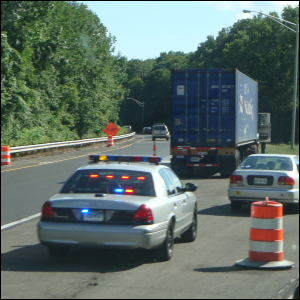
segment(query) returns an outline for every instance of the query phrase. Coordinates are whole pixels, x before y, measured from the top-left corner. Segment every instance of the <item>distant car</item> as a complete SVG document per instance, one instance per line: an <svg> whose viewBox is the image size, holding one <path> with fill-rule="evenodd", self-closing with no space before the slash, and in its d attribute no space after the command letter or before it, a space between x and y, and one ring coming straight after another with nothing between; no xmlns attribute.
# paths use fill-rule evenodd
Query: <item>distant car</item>
<svg viewBox="0 0 300 300"><path fill-rule="evenodd" d="M123 127L123 128L127 128L127 132L130 133L132 132L132 127L128 125L124 126Z"/></svg>
<svg viewBox="0 0 300 300"><path fill-rule="evenodd" d="M154 156L135 156L89 155L92 164L80 168L66 181L60 192L44 203L41 214L41 219L38 223L38 237L41 243L48 246L49 253L53 256L67 256L70 247L78 245L98 247L103 248L134 249L138 248L153 249L159 260L166 261L172 258L174 239L179 236L185 241L192 242L196 239L197 231L197 200L193 193L198 187L192 183L187 183L184 188L180 180L170 168L164 165L159 165L161 158Z"/></svg>
<svg viewBox="0 0 300 300"><path fill-rule="evenodd" d="M154 126L161 125L166 125L163 123L155 123L152 125L152 131L154 127Z"/></svg>
<svg viewBox="0 0 300 300"><path fill-rule="evenodd" d="M250 203L256 201L262 201L267 197L271 200L276 201L281 203L298 209L299 205L299 156L294 155L272 154L255 154L248 156L231 176L228 191L229 200L231 201L231 207L233 211L238 211L243 204Z"/></svg>
<svg viewBox="0 0 300 300"><path fill-rule="evenodd" d="M153 126L152 133L152 139L154 142L156 138L166 138L164 139L169 140L170 136L170 134L166 125L155 125L157 126Z"/></svg>
<svg viewBox="0 0 300 300"><path fill-rule="evenodd" d="M144 127L143 130L143 134L151 134L152 132L152 128L150 127Z"/></svg>

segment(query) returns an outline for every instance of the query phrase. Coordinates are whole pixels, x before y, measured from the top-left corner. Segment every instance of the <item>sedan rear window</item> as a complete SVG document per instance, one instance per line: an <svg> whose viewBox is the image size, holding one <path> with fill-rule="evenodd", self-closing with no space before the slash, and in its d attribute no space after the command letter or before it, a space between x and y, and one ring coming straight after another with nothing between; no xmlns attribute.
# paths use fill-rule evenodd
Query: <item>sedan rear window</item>
<svg viewBox="0 0 300 300"><path fill-rule="evenodd" d="M92 193L115 194L137 195L144 196L155 196L155 192L151 173L145 172L123 170L97 169L93 170L89 169L90 170L77 170L74 174L65 184L59 193Z"/></svg>
<svg viewBox="0 0 300 300"><path fill-rule="evenodd" d="M238 168L239 169L246 169L250 170L252 169L273 170L292 171L293 169L292 161L290 158L286 157L281 157L261 156L249 156L242 162Z"/></svg>

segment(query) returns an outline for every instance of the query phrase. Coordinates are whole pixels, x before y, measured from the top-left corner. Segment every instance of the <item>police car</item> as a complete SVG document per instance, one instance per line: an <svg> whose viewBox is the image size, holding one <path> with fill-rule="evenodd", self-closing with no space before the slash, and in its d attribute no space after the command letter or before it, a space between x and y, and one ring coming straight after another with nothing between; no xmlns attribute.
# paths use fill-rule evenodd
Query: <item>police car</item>
<svg viewBox="0 0 300 300"><path fill-rule="evenodd" d="M149 250L153 248L159 261L166 261L172 258L174 239L180 236L185 241L192 242L196 239L197 231L197 201L193 193L198 187L191 182L183 186L180 180L169 167L159 164L162 157L150 156L125 156L103 155L90 155L89 158L91 163L76 170L74 174L66 181L60 192L44 203L38 225L38 237L41 243L48 246L49 253L53 256L66 256L72 246L80 245L88 247L93 246L104 248L133 249L141 248Z"/></svg>

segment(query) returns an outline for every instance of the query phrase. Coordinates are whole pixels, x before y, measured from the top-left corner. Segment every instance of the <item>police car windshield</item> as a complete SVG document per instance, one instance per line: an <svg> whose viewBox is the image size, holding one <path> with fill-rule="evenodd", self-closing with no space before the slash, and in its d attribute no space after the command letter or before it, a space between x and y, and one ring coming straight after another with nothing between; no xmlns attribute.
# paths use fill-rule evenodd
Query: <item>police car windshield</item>
<svg viewBox="0 0 300 300"><path fill-rule="evenodd" d="M93 170L89 169L87 170L77 170L74 174L65 184L59 193L93 193L137 195L144 196L155 196L155 192L151 173L146 172L122 170L98 169Z"/></svg>

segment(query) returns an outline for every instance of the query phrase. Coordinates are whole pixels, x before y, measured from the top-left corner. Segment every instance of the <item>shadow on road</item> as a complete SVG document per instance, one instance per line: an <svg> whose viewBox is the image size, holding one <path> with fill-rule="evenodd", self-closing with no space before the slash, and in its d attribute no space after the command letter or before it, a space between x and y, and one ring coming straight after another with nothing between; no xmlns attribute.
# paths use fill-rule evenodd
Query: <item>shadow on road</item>
<svg viewBox="0 0 300 300"><path fill-rule="evenodd" d="M251 205L249 204L242 206L240 211L239 212L235 212L231 210L231 208L230 204L223 204L225 205L221 205L215 206L201 210L198 211L198 214L203 215L212 215L219 216L238 217L250 217L250 209Z"/></svg>
<svg viewBox="0 0 300 300"><path fill-rule="evenodd" d="M242 206L240 211L236 212L232 211L231 208L230 204L223 204L225 205L221 205L215 206L201 210L197 211L199 215L213 215L218 216L239 217L250 217L251 215L251 204L246 204ZM297 212L289 207L284 206L283 209L283 215L299 214L299 212Z"/></svg>
<svg viewBox="0 0 300 300"><path fill-rule="evenodd" d="M199 272L210 273L229 272L239 272L243 271L248 274L254 273L252 274L257 274L258 271L253 269L247 268L242 267L237 265L233 265L231 266L224 266L212 267L208 267L198 268L194 269L194 271ZM259 272L263 271L267 272L268 270L270 273L270 270L264 269L260 269ZM281 272L284 269L280 269Z"/></svg>
<svg viewBox="0 0 300 300"><path fill-rule="evenodd" d="M194 269L194 271L201 272L211 273L222 272L230 272L243 271L246 269L241 268L236 265L232 265L232 266L213 267L198 268Z"/></svg>
<svg viewBox="0 0 300 300"><path fill-rule="evenodd" d="M182 180L197 180L214 179L224 179L228 180L228 184L229 182L229 178L227 177L223 177L219 174L210 175L201 173L203 174L196 174L182 175L178 175L178 177Z"/></svg>
<svg viewBox="0 0 300 300"><path fill-rule="evenodd" d="M5 253L1 253L1 271L42 272L97 272L102 273L126 271L137 267L146 263L153 263L157 262L152 253L140 250L132 251L123 251L96 249L85 249L78 247L71 248L69 255L65 258L53 258L48 254L47 247L40 244L28 246L16 246L18 249Z"/></svg>

